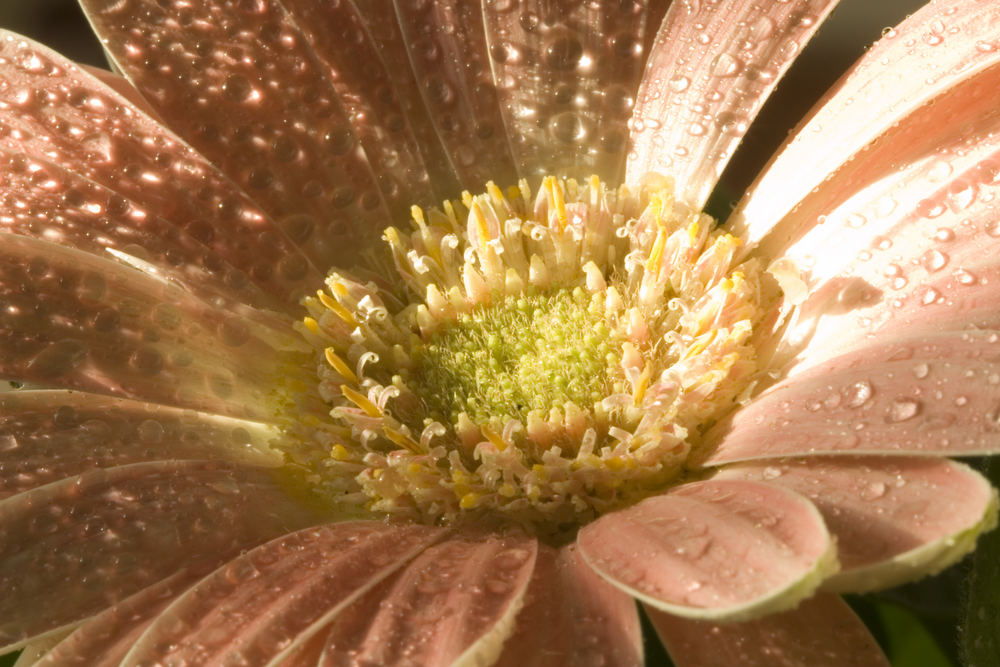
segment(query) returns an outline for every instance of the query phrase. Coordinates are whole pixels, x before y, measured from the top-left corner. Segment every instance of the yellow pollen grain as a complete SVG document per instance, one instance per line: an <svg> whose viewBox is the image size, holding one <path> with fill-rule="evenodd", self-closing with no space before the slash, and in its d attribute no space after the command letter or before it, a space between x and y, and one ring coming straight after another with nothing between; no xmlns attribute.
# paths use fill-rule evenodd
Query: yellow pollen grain
<svg viewBox="0 0 1000 667"><path fill-rule="evenodd" d="M698 234L700 230L700 225L697 219L689 225L688 229L689 245L694 246L696 242Z"/></svg>
<svg viewBox="0 0 1000 667"><path fill-rule="evenodd" d="M486 426L482 426L481 429L483 436L487 438L499 451L503 451L507 449L507 444L501 437Z"/></svg>
<svg viewBox="0 0 1000 667"><path fill-rule="evenodd" d="M480 494L474 492L470 492L464 494L461 498L459 504L462 509L470 509L476 506L481 498Z"/></svg>
<svg viewBox="0 0 1000 667"><path fill-rule="evenodd" d="M340 388L343 395L349 400L371 417L383 417L383 414L367 397L345 385L341 385Z"/></svg>
<svg viewBox="0 0 1000 667"><path fill-rule="evenodd" d="M331 458L338 461L350 461L351 456L347 448L341 444L337 444L331 447L330 454Z"/></svg>
<svg viewBox="0 0 1000 667"><path fill-rule="evenodd" d="M332 347L327 347L324 352L326 360L338 373L346 379L356 384L358 380L356 374L350 368L343 359L340 358Z"/></svg>

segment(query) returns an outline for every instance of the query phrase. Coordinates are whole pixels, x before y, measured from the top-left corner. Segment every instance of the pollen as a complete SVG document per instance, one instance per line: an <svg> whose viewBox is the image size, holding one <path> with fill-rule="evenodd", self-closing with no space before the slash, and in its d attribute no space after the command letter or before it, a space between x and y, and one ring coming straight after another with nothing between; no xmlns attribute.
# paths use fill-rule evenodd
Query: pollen
<svg viewBox="0 0 1000 667"><path fill-rule="evenodd" d="M753 337L762 317L760 267L739 257L740 240L719 230L711 218L678 204L666 179L634 189L608 187L595 176L584 182L545 177L535 195L524 180L506 191L489 182L481 195L466 194L429 211L413 206L408 229L392 227L383 233L396 274L376 281L343 270L330 273L324 290L305 300L307 312L299 329L315 350L316 390L294 400L296 415L286 420L286 461L330 507L351 509L361 498L369 511L431 522L451 522L490 514L542 532L561 532L684 480L688 455L699 448L703 431L733 408L750 387L758 370Z"/></svg>

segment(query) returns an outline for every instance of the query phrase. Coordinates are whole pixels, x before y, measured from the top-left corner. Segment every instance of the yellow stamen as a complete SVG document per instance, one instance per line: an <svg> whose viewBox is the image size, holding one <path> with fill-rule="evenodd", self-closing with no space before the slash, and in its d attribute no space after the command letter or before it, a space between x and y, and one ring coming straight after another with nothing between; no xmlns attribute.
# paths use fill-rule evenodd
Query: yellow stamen
<svg viewBox="0 0 1000 667"><path fill-rule="evenodd" d="M412 438L404 433L391 428L387 426L383 426L383 431L387 438L396 444L406 449L415 454L423 453L420 445Z"/></svg>
<svg viewBox="0 0 1000 667"><path fill-rule="evenodd" d="M320 328L318 322L313 318L309 316L303 317L303 323L307 329L311 332L315 334L320 334Z"/></svg>
<svg viewBox="0 0 1000 667"><path fill-rule="evenodd" d="M342 377L354 383L358 383L358 378L345 361L338 356L332 347L327 347L324 352L325 357L327 361Z"/></svg>
<svg viewBox="0 0 1000 667"><path fill-rule="evenodd" d="M485 425L481 427L482 434L500 451L506 450L508 445L502 438Z"/></svg>
<svg viewBox="0 0 1000 667"><path fill-rule="evenodd" d="M383 414L367 397L345 385L341 385L340 388L343 396L353 403L371 417L383 417Z"/></svg>
<svg viewBox="0 0 1000 667"><path fill-rule="evenodd" d="M336 315L342 320L348 324L354 327L358 326L358 322L350 312L335 300L324 292L320 290L316 293L324 306ZM341 286L344 290L346 295L346 289Z"/></svg>

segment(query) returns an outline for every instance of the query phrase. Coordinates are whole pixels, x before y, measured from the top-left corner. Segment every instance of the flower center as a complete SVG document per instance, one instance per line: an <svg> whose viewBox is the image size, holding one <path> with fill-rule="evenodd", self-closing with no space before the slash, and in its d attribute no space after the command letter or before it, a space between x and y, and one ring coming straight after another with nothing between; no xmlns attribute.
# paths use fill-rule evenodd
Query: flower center
<svg viewBox="0 0 1000 667"><path fill-rule="evenodd" d="M525 182L505 193L490 182L486 192L425 212L414 206L411 232L390 228L385 231L398 277L368 279L334 270L316 298L309 298L301 331L317 351L317 385L295 397L295 416L286 420L285 454L290 469L304 471L306 483L334 508L403 515L423 521L455 521L469 515L496 515L552 534L570 530L602 513L661 491L684 478L687 455L699 446L702 430L729 411L751 386L756 365L751 336L762 315L758 264L737 261L738 239L715 229L711 218L677 204L665 179L637 189L609 189L594 176L586 184L547 177L534 197Z"/></svg>
<svg viewBox="0 0 1000 667"><path fill-rule="evenodd" d="M495 415L524 421L531 410L549 411L569 403L581 406L595 403L608 394L615 356L607 339L610 334L603 304L578 288L501 297L495 304L476 308L444 326L412 352L417 365L413 373L404 373L415 393L423 398L429 415L440 422L454 424L463 411L476 423L486 423Z"/></svg>

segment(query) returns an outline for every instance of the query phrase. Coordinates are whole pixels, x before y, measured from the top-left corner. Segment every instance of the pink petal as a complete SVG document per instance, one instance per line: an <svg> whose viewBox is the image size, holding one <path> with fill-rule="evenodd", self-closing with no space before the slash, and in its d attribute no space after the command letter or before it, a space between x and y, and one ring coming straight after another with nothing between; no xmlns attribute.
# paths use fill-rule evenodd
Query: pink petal
<svg viewBox="0 0 1000 667"><path fill-rule="evenodd" d="M282 462L267 444L278 435L276 431L258 423L79 392L61 391L19 391L0 394L0 499L96 468L105 468L145 461L176 459L218 459L274 466Z"/></svg>
<svg viewBox="0 0 1000 667"><path fill-rule="evenodd" d="M82 176L38 157L28 157L21 152L0 148L0 230L67 246L109 259L116 253L138 258L155 266L161 275L182 285L194 295L221 308L236 312L262 325L287 331L288 322L254 309L286 310L288 305L264 292L239 271L191 235L136 203Z"/></svg>
<svg viewBox="0 0 1000 667"><path fill-rule="evenodd" d="M929 106L913 113L856 160L851 170L835 176L796 209L796 216L826 220L822 225L803 225L796 234L770 237L761 245L765 255L782 254L802 269L813 290L785 341L798 348L798 365L811 364L846 346L864 344L873 333L881 337L899 332L990 326L995 319L997 291L987 284L999 276L1000 228L996 223L994 200L1000 193L1000 123L991 91L1000 86L1000 72L990 70L955 86Z"/></svg>
<svg viewBox="0 0 1000 667"><path fill-rule="evenodd" d="M1000 334L992 331L969 331L906 338L862 348L827 361L781 381L709 432L701 464L712 465L741 460L822 453L927 454L961 455L997 453L1000 443L1000 365L994 361L1000 348Z"/></svg>
<svg viewBox="0 0 1000 667"><path fill-rule="evenodd" d="M236 0L207 0L193 4L182 0L159 2L137 0L125 4L88 0L81 2L114 61L168 124L254 198L272 218L281 222L318 268L356 262L357 244L374 241L389 220L385 202L403 191L389 174L374 174L330 79L327 65L320 61L295 23L278 3L268 0L247 7Z"/></svg>
<svg viewBox="0 0 1000 667"><path fill-rule="evenodd" d="M0 595L0 653L27 643L32 637L88 618L137 591L186 567L214 566L249 547L315 520L284 494L267 471L248 467L202 461L176 461L137 464L93 471L32 490L0 501Z"/></svg>
<svg viewBox="0 0 1000 667"><path fill-rule="evenodd" d="M265 402L278 377L279 350L256 337L258 332L239 319L210 307L169 283L121 264L75 250L19 236L0 234L0 298L6 306L0 311L0 377L15 378L47 386L109 394L207 411L250 417L271 418L272 412Z"/></svg>
<svg viewBox="0 0 1000 667"><path fill-rule="evenodd" d="M848 163L896 124L945 90L995 64L1000 56L1000 7L994 3L945 0L925 5L866 52L857 65L833 90L775 158L730 219L737 232L744 230L752 244L776 229L781 236L791 235L800 224L813 224L813 217L790 212L812 189L842 168L846 177L856 166ZM905 150L905 145L895 144L898 150Z"/></svg>
<svg viewBox="0 0 1000 667"><path fill-rule="evenodd" d="M486 35L503 116L520 176L534 180L550 172L582 178L594 173L613 183L618 183L628 143L627 121L631 115L634 95L642 72L646 14L639 3L580 3L558 6L539 0L518 0L500 3L483 3Z"/></svg>
<svg viewBox="0 0 1000 667"><path fill-rule="evenodd" d="M497 99L479 4L452 0L437 0L425 3L395 3L405 44L424 102L452 165L463 187L477 191L490 179L503 186L513 184L517 177ZM392 11L388 0L377 0L382 11L367 11L369 18L382 24L389 23L383 18L373 18L377 13L384 17Z"/></svg>
<svg viewBox="0 0 1000 667"><path fill-rule="evenodd" d="M138 592L88 620L52 648L34 667L68 667L72 665L83 667L118 667L132 645L154 618L177 596L207 572L187 569L179 572Z"/></svg>
<svg viewBox="0 0 1000 667"><path fill-rule="evenodd" d="M647 613L675 663L681 667L689 666L794 667L843 667L889 667L889 662L863 623L838 596L826 594L805 600L795 609L749 622L718 624L672 616L647 605Z"/></svg>
<svg viewBox="0 0 1000 667"><path fill-rule="evenodd" d="M794 4L781 0L727 0L722 2L672 3L654 43L636 101L632 122L632 149L628 158L627 181L636 184L647 172L654 171L674 177L680 198L695 209L702 207L741 138L767 98L800 49L835 5L837 0L811 0Z"/></svg>
<svg viewBox="0 0 1000 667"><path fill-rule="evenodd" d="M264 664L282 657L324 627L334 615L442 536L443 531L432 527L392 525L373 521L330 524L283 536L234 559L182 595L159 616L137 642L124 661L130 664L177 663L202 664L238 658L250 664Z"/></svg>
<svg viewBox="0 0 1000 667"><path fill-rule="evenodd" d="M376 665L405 664L433 666L459 664L491 664L499 654L502 643L514 629L515 616L521 606L536 559L536 540L518 534L494 535L479 533L461 533L454 538L427 549L393 579L360 600L336 619L328 635L323 665L368 664Z"/></svg>
<svg viewBox="0 0 1000 667"><path fill-rule="evenodd" d="M551 665L593 665L638 666L643 664L642 636L635 604L631 597L603 580L583 561L575 544L557 550L540 545L534 571L524 607L518 615L515 633L504 645L497 667L547 667Z"/></svg>
<svg viewBox="0 0 1000 667"><path fill-rule="evenodd" d="M0 78L8 83L0 92L0 146L10 152L44 156L45 160L91 180L180 227L241 272L232 279L248 279L280 300L313 290L320 275L277 226L231 182L181 140L105 85L53 51L11 33L0 31Z"/></svg>
<svg viewBox="0 0 1000 667"><path fill-rule="evenodd" d="M281 0L317 56L328 69L330 79L353 125L354 131L382 185L395 216L407 217L412 204L437 204L408 112L374 40L369 34L361 12L352 2L331 3L324 0ZM415 115L414 120L426 119L426 115Z"/></svg>
<svg viewBox="0 0 1000 667"><path fill-rule="evenodd" d="M682 485L661 496L649 498L625 510L603 516L580 530L577 542L584 558L598 573L627 592L665 611L691 618L741 620L792 607L808 595L836 568L835 547L816 508L800 495L770 484L731 480L712 480Z"/></svg>
<svg viewBox="0 0 1000 667"><path fill-rule="evenodd" d="M827 526L836 538L841 571L831 577L823 586L828 590L860 592L902 584L939 571L952 564L973 549L978 535L996 524L997 494L983 477L964 465L944 459L906 458L885 458L811 457L804 460L784 460L767 464L747 464L725 468L714 478L765 481L791 489L810 499L821 513Z"/></svg>

